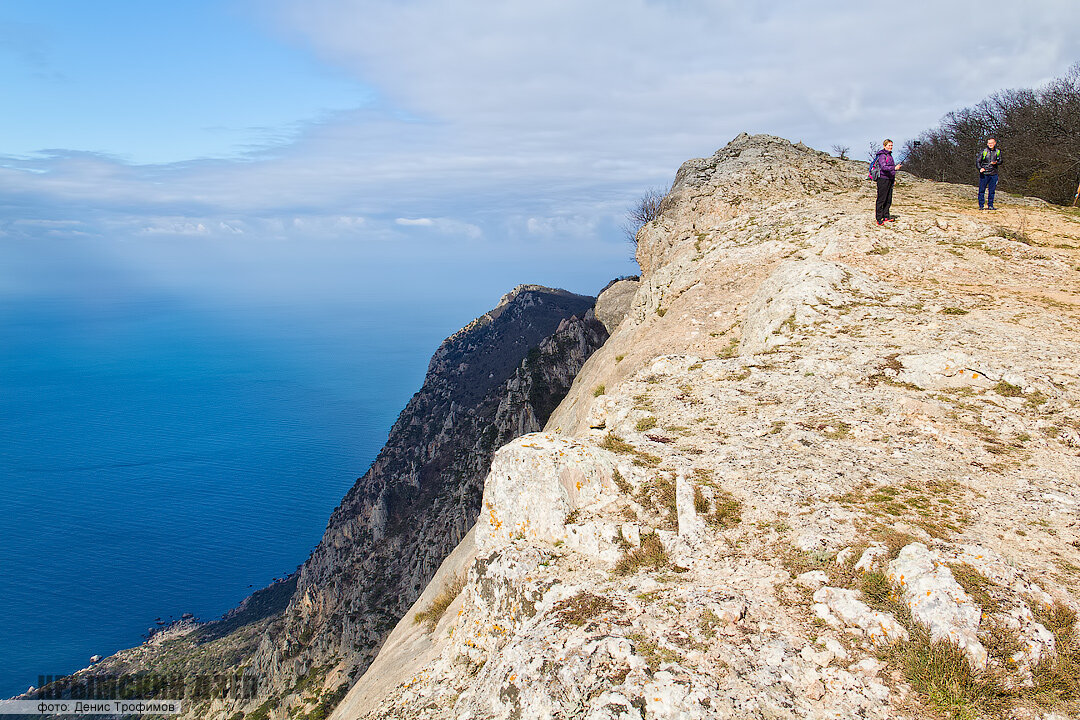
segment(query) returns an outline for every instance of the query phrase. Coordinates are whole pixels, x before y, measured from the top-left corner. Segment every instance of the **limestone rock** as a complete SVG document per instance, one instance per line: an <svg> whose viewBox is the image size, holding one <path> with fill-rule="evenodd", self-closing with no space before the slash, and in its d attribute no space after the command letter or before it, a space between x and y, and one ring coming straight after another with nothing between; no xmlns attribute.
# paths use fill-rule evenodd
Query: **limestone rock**
<svg viewBox="0 0 1080 720"><path fill-rule="evenodd" d="M805 572L796 577L796 582L802 586L812 590L816 590L829 582L828 576L825 572L818 570Z"/></svg>
<svg viewBox="0 0 1080 720"><path fill-rule="evenodd" d="M824 318L820 307L839 306L857 296L868 295L885 296L888 292L887 286L873 281L859 270L839 264L814 260L803 260L784 263L762 285L750 301L743 326L740 352L744 354L758 354L790 341L790 331L801 325L810 325Z"/></svg>
<svg viewBox="0 0 1080 720"><path fill-rule="evenodd" d="M918 621L1017 685L1028 681L1036 657L1053 662L1055 648L1026 601L1080 606L1059 561L1074 552L1079 486L1080 379L1074 365L1080 346L1073 310L1074 261L1061 238L1080 238L1074 219L1030 204L995 215L992 223L1018 230L1022 220L1032 244L1017 243L972 211L971 189L904 177L895 202L902 221L883 227L874 225L864 163L843 162L778 138L742 135L713 156L684 163L657 217L637 234L641 278L628 310L603 347L588 359L541 435L527 436L505 450L509 463L487 479L492 512L476 528L489 534L438 660L413 669L366 714L366 718L657 717L914 718L934 702L900 680L902 668L877 658L877 645L915 638L910 617L880 612L868 593L888 591L871 572L890 575ZM1024 647L1012 661L986 656L978 638L999 624L1016 632ZM504 589L480 590L496 567ZM497 607L483 599L493 593L508 600Z"/></svg>
<svg viewBox="0 0 1080 720"><path fill-rule="evenodd" d="M618 326L629 312L634 295L640 285L640 281L636 279L624 279L612 282L598 295L594 311L596 318L602 323L609 333L614 332Z"/></svg>
<svg viewBox="0 0 1080 720"><path fill-rule="evenodd" d="M854 566L855 570L868 572L880 567L888 554L888 548L882 543L874 543L864 551Z"/></svg>
<svg viewBox="0 0 1080 720"><path fill-rule="evenodd" d="M813 609L817 616L828 623L837 627L843 626L859 628L872 643L884 645L908 638L907 630L901 626L891 614L874 610L858 599L858 594L853 590L825 586L816 591L813 596L815 603Z"/></svg>
<svg viewBox="0 0 1080 720"><path fill-rule="evenodd" d="M617 456L593 446L565 440L552 435L532 434L511 442L496 453L484 487L483 509L476 527L477 546L482 551L497 548L514 539L521 538L553 544L567 540L566 518L573 511L600 511L615 502L618 490L613 481L613 475L619 464Z"/></svg>
<svg viewBox="0 0 1080 720"><path fill-rule="evenodd" d="M889 578L901 588L914 618L929 628L933 639L953 642L963 649L977 666L985 666L988 654L977 636L982 610L954 578L949 568L938 560L923 543L913 543L903 548L897 558L888 564Z"/></svg>

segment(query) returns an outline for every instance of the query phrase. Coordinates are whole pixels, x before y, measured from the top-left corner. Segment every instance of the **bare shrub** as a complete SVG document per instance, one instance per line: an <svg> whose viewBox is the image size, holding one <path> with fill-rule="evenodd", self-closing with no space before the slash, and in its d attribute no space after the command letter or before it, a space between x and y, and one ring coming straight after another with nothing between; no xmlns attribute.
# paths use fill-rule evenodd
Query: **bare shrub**
<svg viewBox="0 0 1080 720"><path fill-rule="evenodd" d="M636 237L639 230L646 224L656 219L660 214L662 202L666 194L660 187L648 188L635 203L628 208L625 221L622 228L629 242L636 247L637 242Z"/></svg>

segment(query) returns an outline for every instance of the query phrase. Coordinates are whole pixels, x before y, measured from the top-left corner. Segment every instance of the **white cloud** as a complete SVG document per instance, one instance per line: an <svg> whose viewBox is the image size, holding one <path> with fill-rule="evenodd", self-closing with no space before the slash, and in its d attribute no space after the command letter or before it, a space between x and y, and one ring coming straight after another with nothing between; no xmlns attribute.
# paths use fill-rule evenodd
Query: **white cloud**
<svg viewBox="0 0 1080 720"><path fill-rule="evenodd" d="M450 218L441 217L437 218L421 217L419 218L398 218L394 221L398 226L431 228L443 234L452 235L473 240L480 239L484 234L482 229L474 224Z"/></svg>
<svg viewBox="0 0 1080 720"><path fill-rule="evenodd" d="M109 157L72 151L0 161L0 233L29 234L11 220L81 221L80 230L104 237L200 233L210 240L203 253L231 242L252 252L258 241L295 243L329 253L360 247L367 256L472 247L478 259L569 247L601 257L624 257L618 223L626 207L647 187L668 184L684 159L710 154L741 131L774 133L827 150L834 142L860 149L886 135L902 141L933 125L947 111L973 103L997 89L1035 85L1063 72L1080 54L1080 34L1059 18L1072 16L1075 0L987 1L976 6L915 0L902 7L864 1L747 3L730 0L529 0L275 0L249 4L251 13L272 13L279 32L375 89L381 104L320 118L289 143L254 151L244 160L133 166Z"/></svg>
<svg viewBox="0 0 1080 720"><path fill-rule="evenodd" d="M141 234L148 235L174 235L178 236L191 235L207 235L209 232L206 226L200 222L193 222L183 219L175 219L173 220L159 220L143 227L140 231Z"/></svg>

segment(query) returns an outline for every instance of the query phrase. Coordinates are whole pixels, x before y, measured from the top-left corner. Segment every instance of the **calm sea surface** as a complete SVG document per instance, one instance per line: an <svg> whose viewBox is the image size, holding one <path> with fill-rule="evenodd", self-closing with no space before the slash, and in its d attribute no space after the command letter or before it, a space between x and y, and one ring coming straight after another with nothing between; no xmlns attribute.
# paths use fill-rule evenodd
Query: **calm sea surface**
<svg viewBox="0 0 1080 720"><path fill-rule="evenodd" d="M86 665L90 656L136 645L156 618L176 618L186 611L206 620L220 615L253 590L295 569L318 542L333 507L373 460L397 414L422 381L429 357L441 340L477 313L471 308L363 304L303 311L286 308L198 308L158 297L103 301L0 302L0 698L24 691L41 674L62 674Z"/></svg>

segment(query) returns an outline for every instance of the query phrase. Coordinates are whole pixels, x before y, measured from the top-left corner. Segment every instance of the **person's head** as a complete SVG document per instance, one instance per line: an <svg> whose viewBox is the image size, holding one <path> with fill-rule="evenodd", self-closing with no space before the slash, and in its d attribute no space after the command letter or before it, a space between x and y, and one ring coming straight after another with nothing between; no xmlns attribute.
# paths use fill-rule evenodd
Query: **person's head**
<svg viewBox="0 0 1080 720"><path fill-rule="evenodd" d="M891 152L893 148L893 141L890 139L885 139L883 142L883 148L887 151Z"/></svg>
<svg viewBox="0 0 1080 720"><path fill-rule="evenodd" d="M987 141L987 145L989 149L994 149L996 145L996 139L992 137L990 137Z"/></svg>

